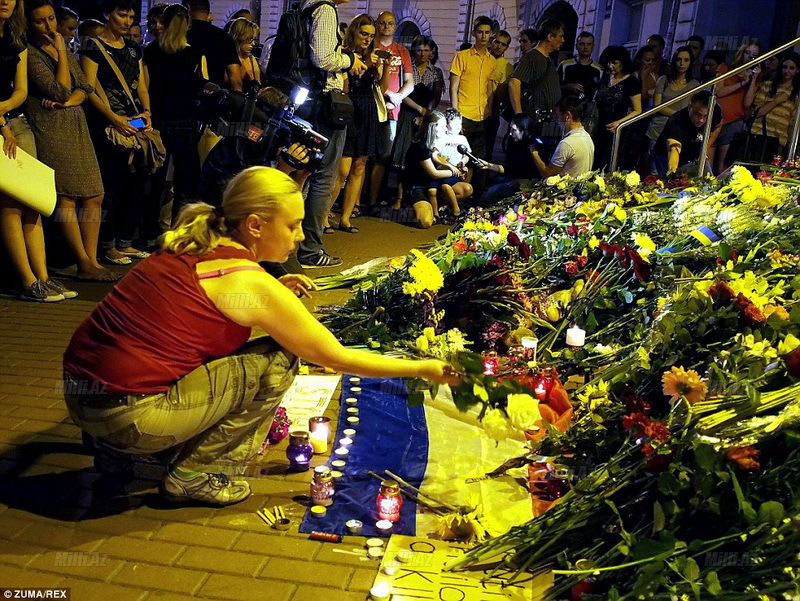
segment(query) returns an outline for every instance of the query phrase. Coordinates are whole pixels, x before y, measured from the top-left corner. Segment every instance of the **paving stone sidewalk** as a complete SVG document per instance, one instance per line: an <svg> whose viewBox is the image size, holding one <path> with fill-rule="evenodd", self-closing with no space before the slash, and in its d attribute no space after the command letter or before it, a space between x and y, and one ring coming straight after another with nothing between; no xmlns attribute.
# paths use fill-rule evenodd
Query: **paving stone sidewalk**
<svg viewBox="0 0 800 601"><path fill-rule="evenodd" d="M99 476L82 446L80 432L67 415L61 391L61 356L75 328L110 288L101 284L78 284L79 298L49 305L0 299L0 588L69 587L72 601L168 601L192 598L281 601L353 601L365 599L378 567L364 556L362 537L347 537L339 544L316 542L296 530L305 509L295 498L308 493L309 473L285 475L285 442L263 456L264 467L272 475L251 480L253 495L243 503L227 508L173 507L157 496L157 485L164 472L163 466L138 463L135 479L124 495ZM338 234L325 239L328 250L345 258L345 268L373 258L377 254L401 255L447 231L439 227L423 232L372 219L360 219L361 235ZM284 505L294 525L287 533L270 529L256 516L256 509ZM318 293L313 304L343 301L345 292ZM339 401L333 401L327 414L334 419ZM322 464L328 458L319 456L311 465Z"/></svg>

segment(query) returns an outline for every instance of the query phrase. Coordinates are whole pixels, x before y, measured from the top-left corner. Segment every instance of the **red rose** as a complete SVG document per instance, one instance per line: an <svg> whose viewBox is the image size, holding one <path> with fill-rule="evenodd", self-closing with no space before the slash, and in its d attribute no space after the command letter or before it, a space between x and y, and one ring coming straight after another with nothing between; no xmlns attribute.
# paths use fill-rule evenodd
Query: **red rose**
<svg viewBox="0 0 800 601"><path fill-rule="evenodd" d="M723 303L727 303L735 297L735 294L732 288L724 281L720 281L709 287L708 294L715 300L717 300Z"/></svg>
<svg viewBox="0 0 800 601"><path fill-rule="evenodd" d="M507 237L507 243L512 246L521 246L521 241L518 235L514 231L509 231Z"/></svg>
<svg viewBox="0 0 800 601"><path fill-rule="evenodd" d="M795 377L800 377L800 346L784 357L788 370L789 374Z"/></svg>

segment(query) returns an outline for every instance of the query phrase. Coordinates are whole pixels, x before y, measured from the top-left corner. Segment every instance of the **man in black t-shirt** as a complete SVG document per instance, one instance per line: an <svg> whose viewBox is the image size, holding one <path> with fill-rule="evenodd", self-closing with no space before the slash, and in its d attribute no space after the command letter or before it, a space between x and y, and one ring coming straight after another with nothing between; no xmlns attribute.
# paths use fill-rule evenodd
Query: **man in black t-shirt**
<svg viewBox="0 0 800 601"><path fill-rule="evenodd" d="M509 98L515 114L523 113L539 121L543 112L552 112L561 98L560 81L555 67L548 55L559 50L564 41L564 25L557 20L548 20L543 24L539 35L540 39L535 48L523 56L515 69L508 83Z"/></svg>
<svg viewBox="0 0 800 601"><path fill-rule="evenodd" d="M698 160L702 150L706 124L708 117L708 106L711 93L705 89L693 95L688 106L672 115L668 121L657 141L654 150L654 159L660 175L675 172L678 168ZM712 120L712 131L709 146L713 144L719 132L719 128L722 117L721 107L717 104L714 109Z"/></svg>
<svg viewBox="0 0 800 601"><path fill-rule="evenodd" d="M242 92L242 81L238 53L233 39L221 29L210 23L210 7L209 0L183 0L183 4L188 8L192 21L187 37L190 45L206 57L209 80L218 85ZM224 80L227 74L227 82Z"/></svg>
<svg viewBox="0 0 800 601"><path fill-rule="evenodd" d="M561 83L563 95L574 94L583 100L592 101L599 84L603 71L599 63L592 60L592 55L595 45L594 35L589 32L585 31L578 35L575 46L576 50L575 58L563 61L558 68L558 72Z"/></svg>

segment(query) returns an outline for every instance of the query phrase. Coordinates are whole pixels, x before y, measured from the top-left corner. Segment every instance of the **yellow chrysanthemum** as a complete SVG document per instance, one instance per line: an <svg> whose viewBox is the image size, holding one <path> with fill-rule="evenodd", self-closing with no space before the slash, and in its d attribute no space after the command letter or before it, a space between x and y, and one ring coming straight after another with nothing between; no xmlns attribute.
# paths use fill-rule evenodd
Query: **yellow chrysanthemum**
<svg viewBox="0 0 800 601"><path fill-rule="evenodd" d="M634 235L634 242L640 255L645 258L656 249L656 245L649 236L645 234L638 233Z"/></svg>
<svg viewBox="0 0 800 601"><path fill-rule="evenodd" d="M674 402L682 397L685 398L690 405L704 399L708 391L707 386L700 378L699 374L693 370L686 370L681 367L673 367L662 375L663 394L671 397L669 401Z"/></svg>
<svg viewBox="0 0 800 601"><path fill-rule="evenodd" d="M411 250L416 259L409 269L409 274L413 278L411 282L403 282L403 292L408 295L415 296L424 292L436 293L443 285L443 274L432 260L417 249Z"/></svg>

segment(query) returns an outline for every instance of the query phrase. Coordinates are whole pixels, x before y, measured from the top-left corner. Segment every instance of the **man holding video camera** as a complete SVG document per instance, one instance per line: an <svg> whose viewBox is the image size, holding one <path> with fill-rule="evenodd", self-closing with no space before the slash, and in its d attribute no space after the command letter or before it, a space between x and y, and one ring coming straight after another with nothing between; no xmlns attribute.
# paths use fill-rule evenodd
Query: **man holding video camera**
<svg viewBox="0 0 800 601"><path fill-rule="evenodd" d="M330 140L319 167L308 179L303 226L304 238L298 249L298 260L304 268L320 268L337 266L342 263L341 259L329 255L323 248L322 239L324 219L329 206L338 166L344 146L346 125L337 120L337 110L350 101L343 93L346 72L360 76L366 69L364 62L352 53L343 51L338 30L339 17L335 6L350 0L334 0L335 5L317 0L301 0L297 9L304 11L316 5L310 12L308 27L311 64L319 70L322 80L321 95L312 89L312 97L297 111L299 116L309 121L317 131Z"/></svg>

